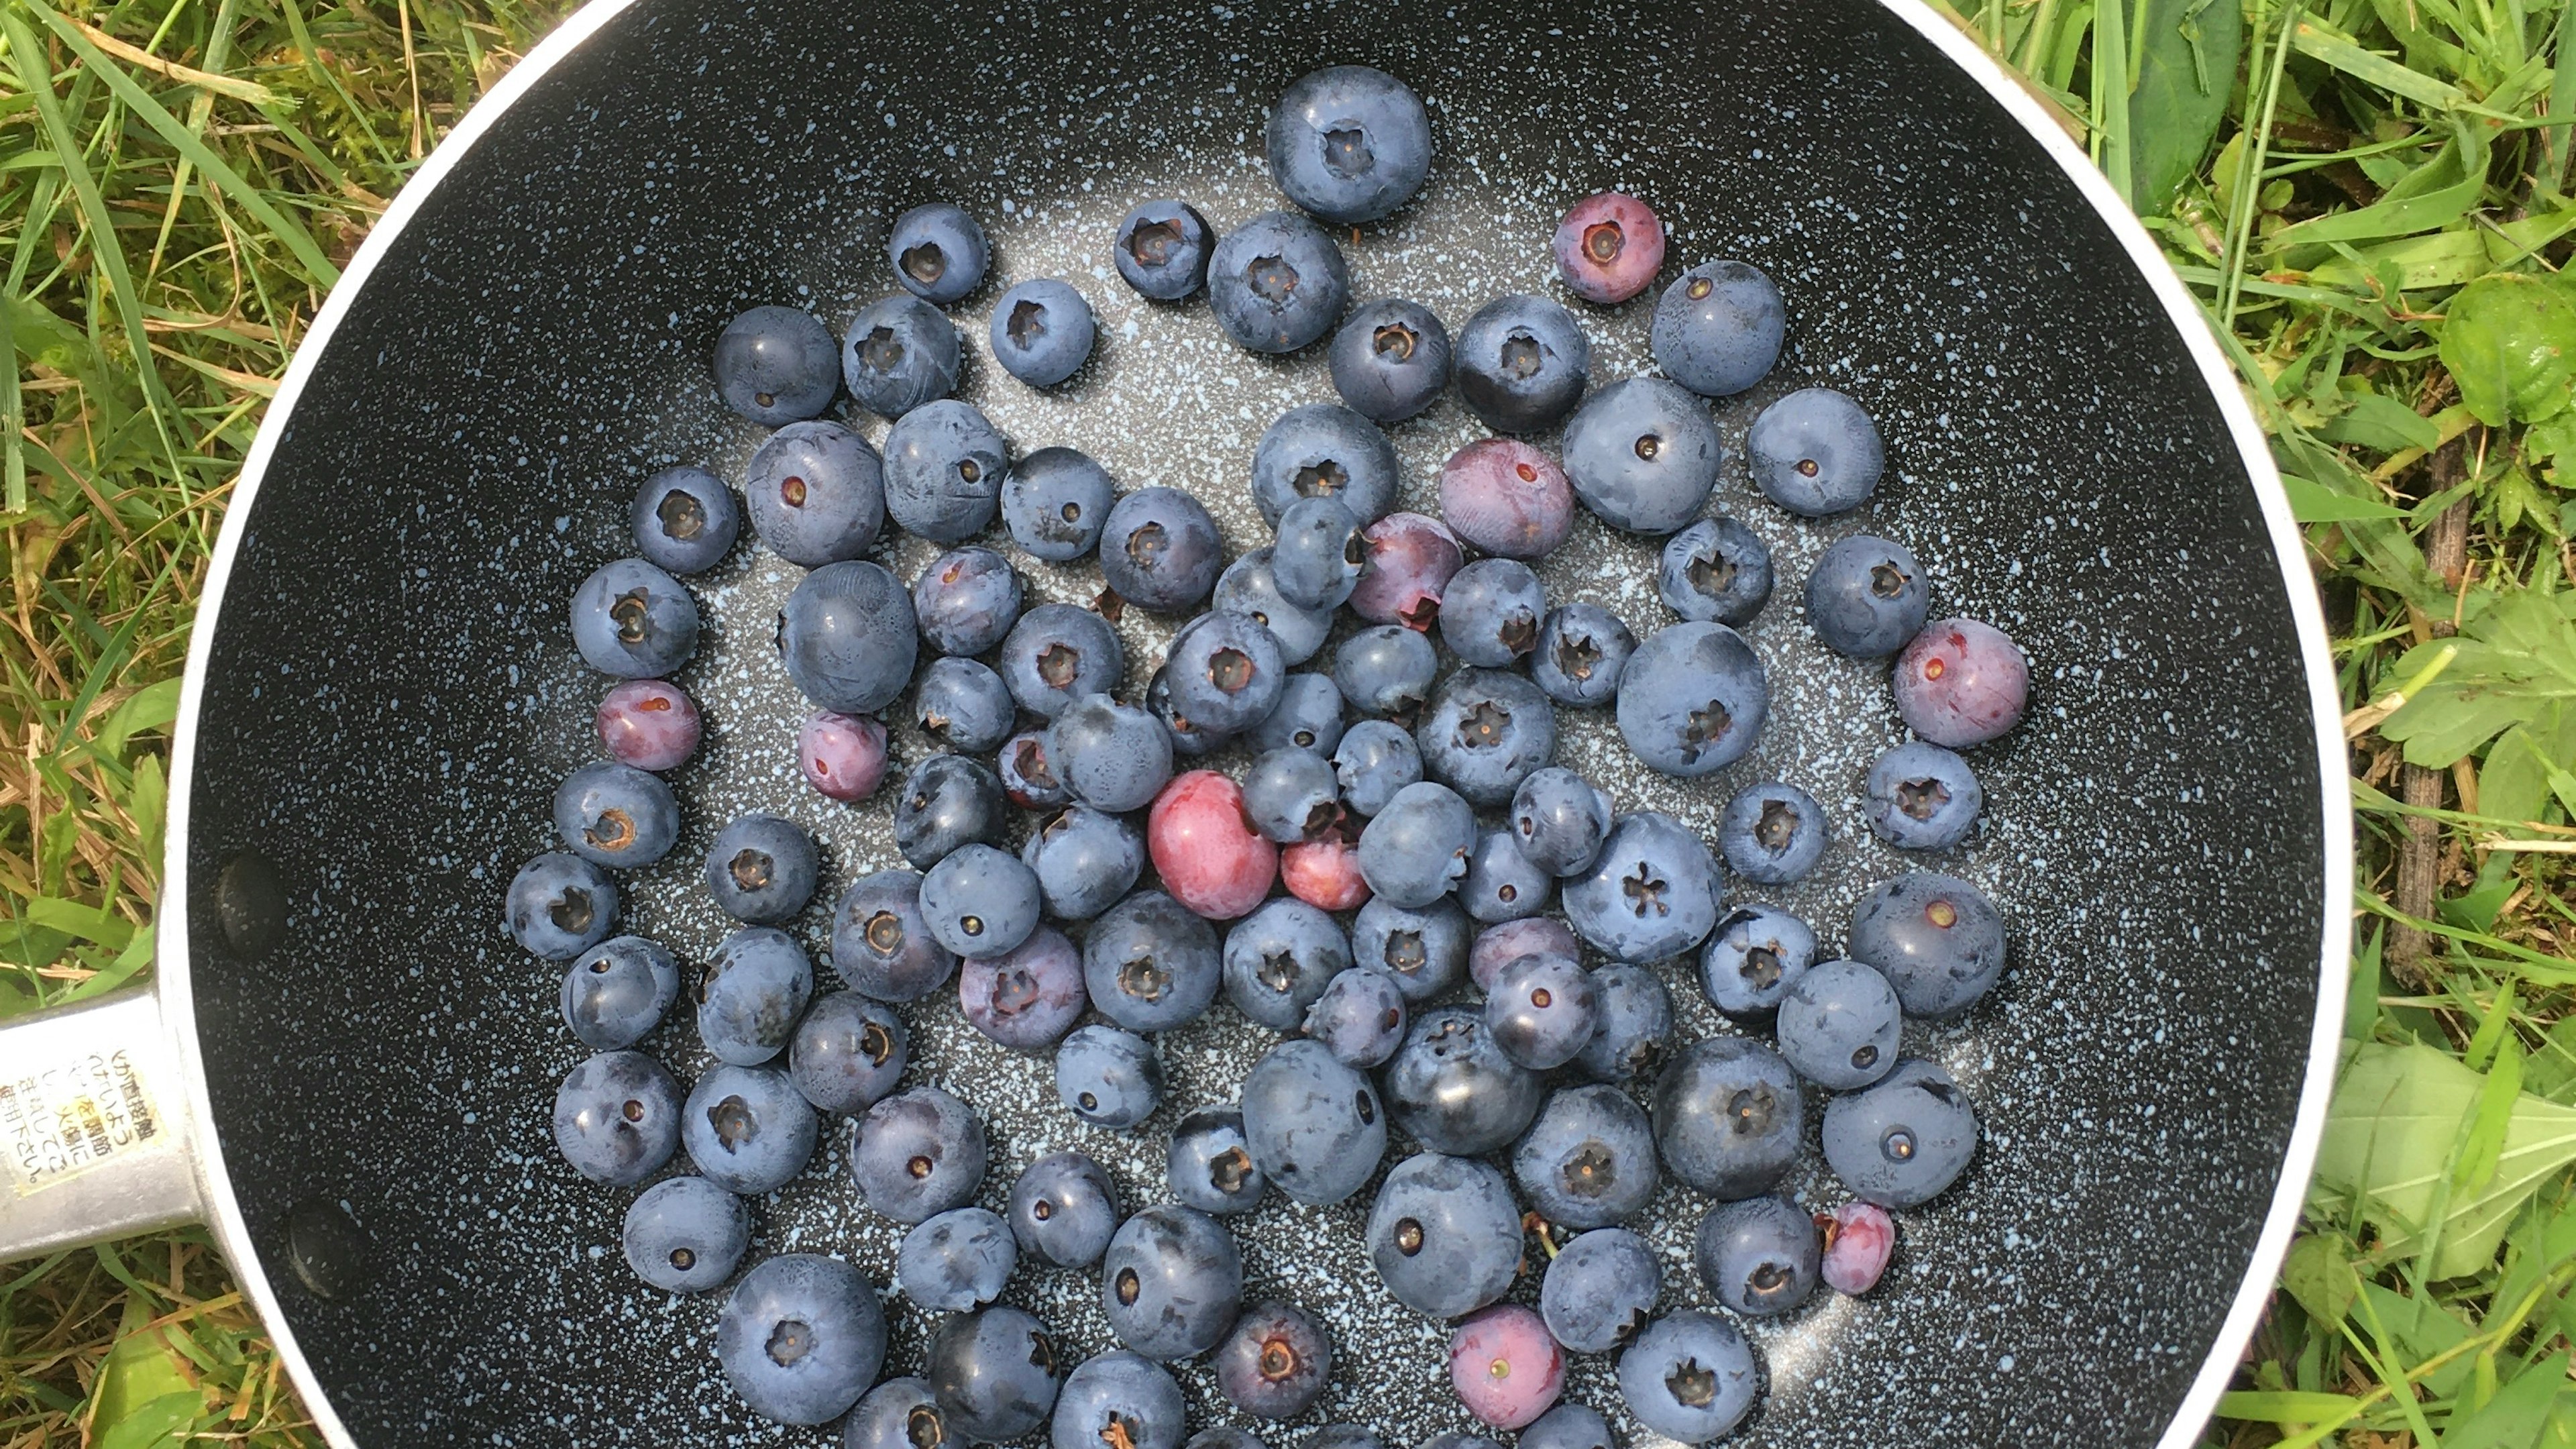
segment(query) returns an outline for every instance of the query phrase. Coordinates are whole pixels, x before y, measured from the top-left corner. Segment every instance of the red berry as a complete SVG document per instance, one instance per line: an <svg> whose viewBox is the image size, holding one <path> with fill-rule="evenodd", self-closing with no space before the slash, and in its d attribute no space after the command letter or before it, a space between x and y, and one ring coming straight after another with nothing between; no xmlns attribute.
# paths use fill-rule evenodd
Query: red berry
<svg viewBox="0 0 2576 1449"><path fill-rule="evenodd" d="M1636 198L1617 192L1603 192L1584 199L1571 208L1554 235L1553 248L1559 271L1569 289L1586 300L1603 305L1617 304L1637 295L1654 281L1665 254L1665 231L1653 211Z"/></svg>
<svg viewBox="0 0 2576 1449"><path fill-rule="evenodd" d="M845 802L864 800L878 788L887 764L886 733L880 722L869 716L819 712L808 719L799 734L798 765L805 779L826 797Z"/></svg>
<svg viewBox="0 0 2576 1449"><path fill-rule="evenodd" d="M1490 1426L1516 1430L1536 1420L1555 1403L1563 1387L1565 1364L1563 1352L1536 1311L1515 1303L1488 1308L1466 1318L1453 1333L1448 1354L1452 1386L1469 1413Z"/></svg>
<svg viewBox="0 0 2576 1449"><path fill-rule="evenodd" d="M1282 882L1291 895L1323 910L1334 911L1354 909L1367 902L1372 893L1359 869L1356 847L1336 837L1296 843L1283 848L1278 865Z"/></svg>
<svg viewBox="0 0 2576 1449"><path fill-rule="evenodd" d="M1368 556L1348 604L1357 615L1374 624L1399 623L1417 630L1427 630L1437 618L1441 596L1449 580L1464 564L1464 555L1452 533L1438 521L1417 513L1397 512L1375 521L1362 532Z"/></svg>
<svg viewBox="0 0 2576 1449"><path fill-rule="evenodd" d="M1569 481L1558 464L1536 448L1517 439L1487 438L1469 444L1450 456L1439 472L1439 494L1442 519L1462 541L1490 554L1519 559L1539 559L1562 545L1572 530L1574 501Z"/></svg>
<svg viewBox="0 0 2576 1449"><path fill-rule="evenodd" d="M2017 726L2026 711L2029 679L2027 659L2009 636L1989 625L1962 617L1931 623L1906 646L1895 667L1893 684L1896 706L1905 723L1923 740L1957 750L1991 740Z"/></svg>
<svg viewBox="0 0 2576 1449"><path fill-rule="evenodd" d="M1210 769L1185 773L1168 782L1148 811L1147 846L1154 866L1169 894L1194 913L1209 919L1226 920L1245 915L1265 899L1277 875L1278 849L1254 828L1244 812L1240 790L1232 779Z"/></svg>
<svg viewBox="0 0 2576 1449"><path fill-rule="evenodd" d="M1821 1258L1820 1275L1825 1283L1839 1292L1855 1296L1869 1292L1879 1280L1889 1262L1894 1242L1894 1224L1886 1210L1873 1204L1855 1201L1839 1207L1823 1225L1827 1242Z"/></svg>
<svg viewBox="0 0 2576 1449"><path fill-rule="evenodd" d="M701 739L701 720L696 706L682 690L659 679L632 679L619 684L608 692L597 708L596 723L603 744L615 760L640 770L659 771L675 767L692 756Z"/></svg>

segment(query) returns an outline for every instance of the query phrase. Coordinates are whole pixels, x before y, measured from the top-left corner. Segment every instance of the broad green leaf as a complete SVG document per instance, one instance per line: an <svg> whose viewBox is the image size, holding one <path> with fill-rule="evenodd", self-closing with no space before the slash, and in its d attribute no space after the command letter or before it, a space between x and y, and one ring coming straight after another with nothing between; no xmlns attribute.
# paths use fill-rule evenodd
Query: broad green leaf
<svg viewBox="0 0 2576 1449"><path fill-rule="evenodd" d="M141 1404L111 1420L103 1415L93 1423L95 1431L87 1442L95 1449L180 1449L187 1444L204 1442L189 1432L205 1411L202 1396L193 1391L170 1394Z"/></svg>
<svg viewBox="0 0 2576 1449"><path fill-rule="evenodd" d="M2309 479L2284 473L2281 480L2295 520L2303 524L2316 524L2402 518L2406 511L2385 503L2344 493Z"/></svg>
<svg viewBox="0 0 2576 1449"><path fill-rule="evenodd" d="M2546 419L2567 408L2571 382L2576 379L2576 297L2561 283L2513 273L2493 273L2465 286L2451 300L2440 332L2439 357L2458 385L2463 403L2481 421L2492 426Z"/></svg>
<svg viewBox="0 0 2576 1449"><path fill-rule="evenodd" d="M2135 76L2129 100L2131 126L2132 200L2143 214L2166 212L2187 179L2198 169L2218 131L2236 75L2243 41L2243 12L2236 0L2139 0L2142 46L2133 60Z"/></svg>
<svg viewBox="0 0 2576 1449"><path fill-rule="evenodd" d="M92 1394L92 1444L137 1449L171 1443L205 1411L206 1405L189 1362L172 1349L168 1329L152 1327L152 1302L147 1294L131 1293L124 1304L117 1339L102 1360Z"/></svg>
<svg viewBox="0 0 2576 1449"><path fill-rule="evenodd" d="M2443 1449L2535 1449L2566 1378L2569 1355L2563 1351L2528 1366L2503 1385L2487 1403L2464 1419L2455 1420L2442 1436Z"/></svg>
<svg viewBox="0 0 2576 1449"><path fill-rule="evenodd" d="M2561 1390L2554 1402L2535 1449L2576 1449L2576 1388Z"/></svg>
<svg viewBox="0 0 2576 1449"><path fill-rule="evenodd" d="M2459 646L2454 662L2379 726L2383 737L2403 743L2408 762L2445 769L2481 744L2516 724L2535 720L2576 694L2576 627L2565 614L2571 596L2527 587L2498 590L2483 609L2465 620L2460 639L2417 646L2400 659L2388 677L2403 680L2420 671L2446 642Z"/></svg>
<svg viewBox="0 0 2576 1449"><path fill-rule="evenodd" d="M2555 742L2563 707L2551 702L2527 720L2508 729L2491 744L2478 770L2479 812L2502 820L2539 821L2544 807L2551 801L2551 764L2542 741Z"/></svg>
<svg viewBox="0 0 2576 1449"><path fill-rule="evenodd" d="M2389 454L2410 447L2429 451L2441 443L2439 426L2430 418L2381 393L2363 391L2346 395L2347 410L2318 429L2320 435L2333 442L2354 445Z"/></svg>
<svg viewBox="0 0 2576 1449"><path fill-rule="evenodd" d="M2351 1261L2349 1242L2338 1233L2323 1233L2303 1237L2294 1243L2285 1261L2282 1274L2282 1285L2321 1328L2330 1331L2343 1322L2360 1290L2361 1280Z"/></svg>
<svg viewBox="0 0 2576 1449"><path fill-rule="evenodd" d="M2576 1104L2576 1016L2568 1016L2557 1022L2525 1060L2525 1088L2555 1102ZM2571 1222L2576 1222L2576 1213L2571 1213Z"/></svg>
<svg viewBox="0 0 2576 1449"><path fill-rule="evenodd" d="M2421 1046L2392 1047L2372 1042L2354 1052L2337 1085L2317 1163L2316 1185L2330 1199L2359 1203L2361 1215L2379 1225L2388 1248L2401 1252L2422 1237L2439 1188L2446 1187L2488 1079L2443 1052ZM2515 1094L2506 1109L2492 1174L2481 1188L2447 1193L2448 1206L2432 1274L2442 1279L2473 1271L2491 1261L2512 1216L2543 1180L2576 1160L2576 1111L2526 1094Z"/></svg>

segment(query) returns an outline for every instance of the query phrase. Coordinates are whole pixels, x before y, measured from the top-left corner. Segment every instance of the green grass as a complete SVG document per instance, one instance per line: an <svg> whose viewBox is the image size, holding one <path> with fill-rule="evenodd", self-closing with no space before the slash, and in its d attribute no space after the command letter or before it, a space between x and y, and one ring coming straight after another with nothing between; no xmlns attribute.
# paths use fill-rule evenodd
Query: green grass
<svg viewBox="0 0 2576 1449"><path fill-rule="evenodd" d="M2576 1321L2576 892L2576 590L2576 415L2576 292L2557 279L2576 223L2566 184L2576 101L2576 7L2508 0L1958 0L1953 18L2045 94L2158 236L2222 335L2284 469L2333 626L2357 783L2361 905L2348 1075L2291 1270L2209 1442L2490 1449L2576 1444L2576 1393L2566 1359ZM355 243L435 140L566 6L489 0L151 0L59 10L0 0L0 346L16 353L0 392L0 639L0 1016L105 990L146 972L176 681L195 589L235 471L288 356ZM310 1443L299 1408L200 1233L176 1233L0 1271L0 1444Z"/></svg>

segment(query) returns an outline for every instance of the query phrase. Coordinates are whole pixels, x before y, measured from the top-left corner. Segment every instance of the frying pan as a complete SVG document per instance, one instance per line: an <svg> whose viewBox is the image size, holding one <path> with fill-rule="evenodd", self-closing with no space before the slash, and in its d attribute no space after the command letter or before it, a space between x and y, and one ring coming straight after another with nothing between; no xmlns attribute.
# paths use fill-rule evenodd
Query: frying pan
<svg viewBox="0 0 2576 1449"><path fill-rule="evenodd" d="M616 1252L627 1194L577 1180L550 1147L551 1091L582 1053L555 1018L556 969L518 952L498 925L502 884L548 837L552 787L598 750L564 605L585 572L620 553L634 483L681 460L736 477L760 435L716 400L705 362L722 322L748 304L791 302L836 324L891 287L881 240L900 208L953 198L993 231L997 278L956 310L972 346L1002 285L1066 276L1101 314L1101 356L1068 386L1039 395L976 363L962 386L1021 447L1081 446L1123 481L1198 491L1237 553L1262 539L1242 481L1258 430L1286 406L1330 396L1316 358L1250 358L1222 342L1199 304L1149 305L1115 283L1104 250L1116 217L1139 199L1181 195L1225 229L1279 204L1258 164L1260 118L1285 81L1321 63L1369 62L1403 75L1431 104L1439 159L1420 199L1349 245L1358 296L1410 295L1456 323L1495 294L1549 289L1546 235L1574 197L1613 185L1648 196L1670 224L1672 265L1737 255L1778 277L1792 316L1790 349L1763 388L1714 408L1732 447L1764 400L1813 381L1857 394L1890 436L1892 473L1870 508L1823 526L1786 521L1731 467L1715 503L1765 533L1785 584L1751 632L1777 691L1759 751L1711 781L1641 780L1603 719L1567 712L1562 759L1705 830L1735 788L1774 775L1808 787L1836 816L1826 868L1772 898L1835 940L1867 886L1910 865L1857 826L1857 777L1896 734L1882 671L1823 654L1798 618L1796 583L1831 538L1861 528L1909 540L1931 570L1936 608L2002 624L2032 656L2031 721L1977 756L1989 813L1971 846L1931 862L1986 886L2010 920L2012 970L1965 1022L1908 1034L1970 1090L1985 1125L1981 1156L1953 1192L1902 1219L1898 1260L1879 1291L1756 1328L1770 1392L1740 1441L1760 1445L2190 1444L2260 1314L2311 1167L2340 1018L2350 857L2342 754L2319 614L2263 444L2191 302L2107 187L2032 99L1914 0L1549 7L1457 0L1239 8L1180 0L989 9L604 0L578 13L472 112L376 229L295 359L227 515L190 654L178 737L157 988L6 1027L0 1248L15 1256L191 1218L209 1223L333 1444L821 1443L753 1419L723 1386L710 1349L719 1295L681 1301L639 1287ZM798 927L819 958L836 884L892 862L887 800L833 806L796 781L790 743L800 709L770 650L771 617L798 572L753 545L693 583L709 628L683 680L711 721L703 756L677 775L690 831L668 861L625 881L629 925L702 962L724 929L693 873L711 830L751 807L787 813L824 843L827 890ZM1466 1422L1441 1382L1443 1329L1393 1305L1357 1246L1363 1199L1238 1218L1251 1291L1323 1314L1340 1351L1326 1410L1403 1445ZM1047 1064L982 1042L937 998L914 1009L914 1072L980 1104L995 1140L989 1200L1042 1151L1091 1150L1135 1205L1158 1200L1162 1132L1180 1111L1229 1097L1268 1037L1223 1009L1162 1041L1172 1085L1162 1114L1129 1135L1080 1128L1054 1101ZM897 1229L858 1205L830 1139L803 1177L759 1206L759 1251L834 1251L887 1281ZM1591 598L1652 629L1652 545L1584 523L1544 571L1553 598ZM1024 1270L1011 1291L1085 1354L1109 1344L1086 1277ZM1599 381L1646 369L1649 298L1584 316ZM1415 507L1438 460L1477 432L1453 400L1394 430ZM1681 1246L1705 1204L1669 1186L1640 1226L1667 1254L1667 1304L1703 1301ZM683 1010L644 1044L686 1079L706 1064ZM1725 1031L1679 961L1663 964L1687 1035ZM1633 1436L1601 1360L1581 1360L1568 1389ZM1097 575L1023 562L1032 596L1089 601ZM1128 609L1122 622L1137 688L1171 622ZM1228 1418L1203 1369L1183 1367L1197 1423ZM921 1316L898 1308L893 1366L918 1350ZM929 550L899 538L882 555L907 578Z"/></svg>

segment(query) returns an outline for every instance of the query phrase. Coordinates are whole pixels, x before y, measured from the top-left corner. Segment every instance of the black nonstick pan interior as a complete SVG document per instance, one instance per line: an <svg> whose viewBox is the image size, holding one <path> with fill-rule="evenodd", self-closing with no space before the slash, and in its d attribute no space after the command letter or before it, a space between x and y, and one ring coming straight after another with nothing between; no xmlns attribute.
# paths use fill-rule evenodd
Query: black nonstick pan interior
<svg viewBox="0 0 2576 1449"><path fill-rule="evenodd" d="M2243 1279L2290 1146L2317 998L2328 859L2313 720L2292 613L2244 462L2173 321L2058 164L1902 19L1865 0L1605 7L1380 2L1249 9L1143 0L1113 8L669 3L631 8L554 67L465 154L383 253L284 421L223 592L192 749L186 950L224 1168L293 1343L360 1444L821 1443L751 1418L715 1372L712 1298L676 1300L635 1283L615 1246L629 1193L581 1182L556 1157L546 1124L556 1081L584 1054L554 1016L558 970L518 951L499 924L502 884L541 848L554 784L598 751L589 712L604 685L571 650L564 605L584 573L625 551L625 504L646 472L692 461L734 480L761 435L715 399L705 361L723 321L755 302L806 305L834 326L893 287L881 243L893 213L929 199L964 203L995 237L997 279L955 310L976 356L964 389L1020 447L1081 446L1130 487L1171 483L1209 499L1236 553L1264 538L1243 485L1254 439L1286 407L1331 396L1319 358L1255 359L1227 345L1199 305L1145 304L1109 270L1110 228L1139 199L1187 197L1222 230L1279 204L1259 163L1260 118L1285 81L1322 63L1383 65L1428 99L1440 153L1421 200L1348 244L1356 296L1409 295L1457 325L1494 294L1551 288L1547 236L1567 203L1614 185L1650 198L1673 229L1668 267L1736 255L1777 277L1791 311L1790 349L1764 387L1716 409L1733 446L1759 403L1808 382L1852 391L1887 431L1894 473L1867 510L1820 527L1785 518L1731 467L1715 503L1765 534L1785 582L1749 635L1770 665L1775 707L1757 755L1707 782L1642 781L1604 718L1567 719L1564 754L1620 797L1706 827L1736 787L1774 775L1808 787L1836 816L1825 869L1773 899L1837 941L1861 892L1909 865L1859 825L1858 776L1898 732L1880 671L1823 653L1799 618L1797 582L1831 538L1860 529L1908 540L1933 572L1935 610L1996 621L2030 651L2035 707L2019 734L1977 752L1989 814L1973 845L1934 864L1986 885L2012 924L2013 969L1967 1020L1908 1040L1961 1077L1986 1123L1982 1155L1957 1190L1901 1220L1899 1259L1880 1291L1757 1329L1771 1388L1743 1443L1835 1447L2153 1442L2166 1430ZM669 862L628 882L629 924L701 963L726 928L693 876L708 834L745 808L784 812L824 841L827 887L799 928L821 960L828 898L857 873L893 863L886 798L842 808L797 780L791 738L803 710L771 653L772 614L799 572L750 544L694 584L710 633L682 680L708 711L711 743L677 778L690 829ZM1394 1305L1358 1247L1365 1201L1237 1219L1254 1297L1282 1297L1328 1317L1341 1357L1326 1410L1404 1445L1468 1422L1445 1388L1444 1330ZM1078 1145L1108 1164L1134 1205L1157 1200L1169 1122L1232 1092L1269 1037L1223 1008L1163 1043L1173 1083L1163 1112L1130 1135L1082 1128L1054 1101L1050 1066L975 1038L946 997L913 1009L915 1072L983 1106L995 1141L990 1203L1041 1152ZM1099 360L1043 396L981 362L984 317L1004 284L1067 277L1100 313ZM858 1205L835 1150L760 1209L763 1251L834 1251L887 1279L900 1230ZM1663 623L1649 545L1585 522L1545 571L1554 599L1592 598L1645 632ZM1109 1346L1087 1276L1024 1270L1010 1294L1088 1353ZM1419 508L1439 459L1480 431L1453 399L1393 431ZM1703 1300L1686 1248L1704 1201L1669 1185L1641 1228L1667 1251L1667 1302ZM1584 314L1599 382L1646 369L1647 299ZM258 879L279 883L284 928L265 940L218 882ZM680 1011L646 1044L687 1080L706 1062ZM1089 601L1098 576L1021 561L1033 596ZM1726 1030L1676 961L1664 967L1688 1035ZM1131 609L1122 625L1139 688L1168 626ZM1568 1395L1620 1418L1605 1359L1579 1360ZM1230 1420L1204 1369L1180 1372L1203 1423ZM912 1363L924 1322L899 1305L891 1373ZM880 556L908 580L931 550L903 539Z"/></svg>

